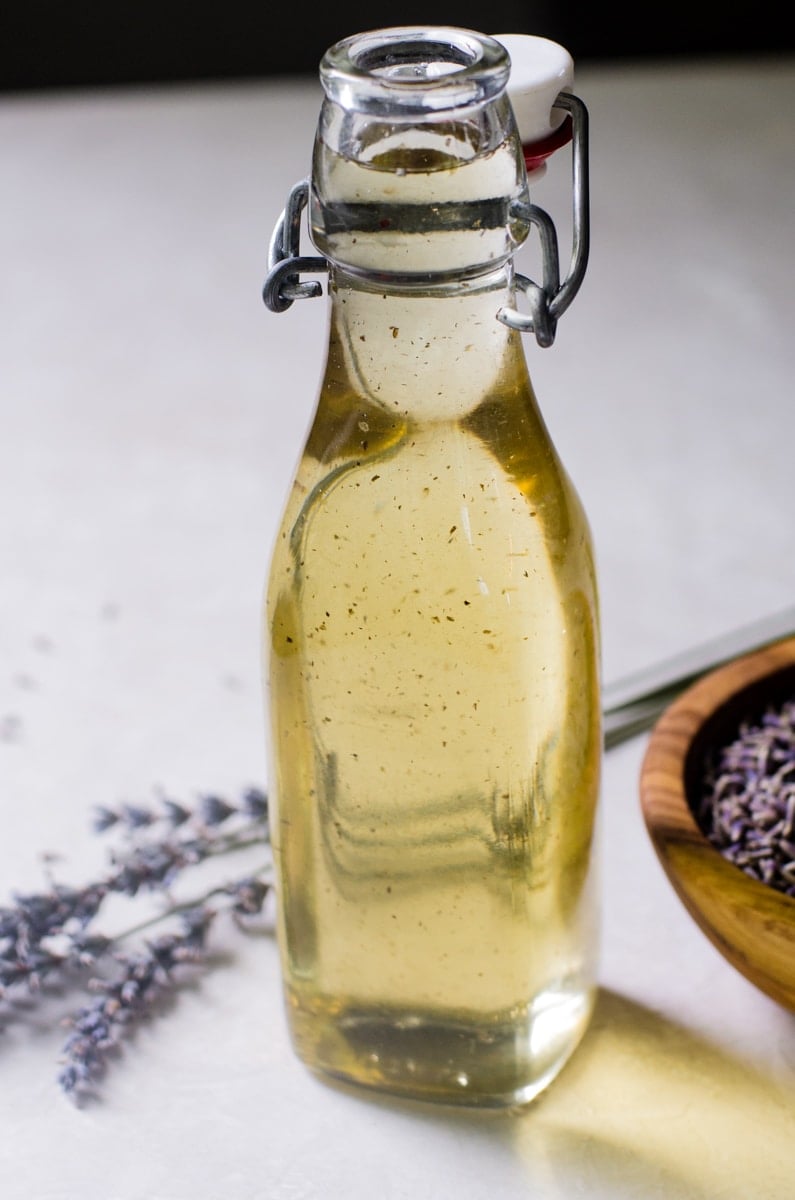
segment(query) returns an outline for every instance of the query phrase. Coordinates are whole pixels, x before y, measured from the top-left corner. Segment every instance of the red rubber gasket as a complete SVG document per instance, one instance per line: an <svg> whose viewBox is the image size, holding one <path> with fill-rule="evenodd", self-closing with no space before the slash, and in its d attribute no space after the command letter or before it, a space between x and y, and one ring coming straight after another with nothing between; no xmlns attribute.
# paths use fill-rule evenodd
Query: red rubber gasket
<svg viewBox="0 0 795 1200"><path fill-rule="evenodd" d="M523 144L524 159L527 171L531 171L541 166L553 152L572 140L573 133L572 118L568 113L560 126L549 135L532 143Z"/></svg>

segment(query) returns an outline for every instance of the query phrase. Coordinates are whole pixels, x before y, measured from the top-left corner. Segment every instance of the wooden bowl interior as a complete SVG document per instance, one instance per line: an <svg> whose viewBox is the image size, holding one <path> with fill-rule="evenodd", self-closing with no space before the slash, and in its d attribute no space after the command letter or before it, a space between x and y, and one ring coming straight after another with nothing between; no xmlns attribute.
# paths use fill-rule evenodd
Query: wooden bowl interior
<svg viewBox="0 0 795 1200"><path fill-rule="evenodd" d="M795 695L795 662L750 683L729 695L697 729L690 743L684 762L684 794L691 812L698 825L705 765L719 751L739 736L741 724L745 722L757 723L768 709L779 707Z"/></svg>
<svg viewBox="0 0 795 1200"><path fill-rule="evenodd" d="M644 817L655 850L676 893L699 926L729 962L762 991L795 1012L795 899L749 876L710 841L699 817L706 768L712 756L739 736L742 722L756 723L770 707L776 708L795 695L795 638L777 646L737 660L696 682L667 709L652 732L641 773L641 798Z"/></svg>

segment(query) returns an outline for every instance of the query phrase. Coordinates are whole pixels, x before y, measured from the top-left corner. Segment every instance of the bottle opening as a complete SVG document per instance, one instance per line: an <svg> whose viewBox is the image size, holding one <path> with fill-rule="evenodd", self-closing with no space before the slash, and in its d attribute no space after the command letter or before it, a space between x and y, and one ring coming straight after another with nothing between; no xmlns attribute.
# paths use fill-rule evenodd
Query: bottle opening
<svg viewBox="0 0 795 1200"><path fill-rule="evenodd" d="M483 103L496 97L505 89L510 69L510 60L506 50L497 40L473 31L452 27L418 27L402 26L355 35L338 42L327 51L320 63L320 79L327 96L351 110L374 113L396 109L413 114L443 109L447 110Z"/></svg>
<svg viewBox="0 0 795 1200"><path fill-rule="evenodd" d="M392 77L414 79L434 74L451 73L478 61L479 55L477 46L467 54L468 47L448 41L430 40L416 36L409 31L397 42L388 41L385 45L378 34L375 46L370 44L369 35L363 35L367 40L363 47L358 45L359 39L355 39L351 49L351 58L361 70Z"/></svg>

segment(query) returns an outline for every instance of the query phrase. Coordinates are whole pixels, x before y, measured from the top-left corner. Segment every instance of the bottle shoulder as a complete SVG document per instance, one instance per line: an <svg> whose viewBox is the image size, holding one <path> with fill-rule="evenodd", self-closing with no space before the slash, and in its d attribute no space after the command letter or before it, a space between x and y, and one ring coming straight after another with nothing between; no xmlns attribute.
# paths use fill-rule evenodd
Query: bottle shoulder
<svg viewBox="0 0 795 1200"><path fill-rule="evenodd" d="M299 562L309 553L330 554L334 542L377 539L387 558L415 542L417 529L425 528L424 541L415 547L416 554L448 554L447 548L465 533L465 543L451 553L485 553L492 544L503 554L507 543L528 546L542 544L561 560L584 545L590 554L590 533L580 501L535 405L514 395L509 402L490 400L461 421L396 421L388 411L378 407L320 404L299 464L282 523L282 552Z"/></svg>
<svg viewBox="0 0 795 1200"><path fill-rule="evenodd" d="M505 272L497 274L497 284L478 281L440 296L437 290L422 292L373 291L356 287L335 287L332 293L330 333L320 393L321 403L377 406L399 418L416 421L460 420L480 406L485 399L511 391L524 394L529 403L534 401L522 336L502 323L499 314L512 295Z"/></svg>

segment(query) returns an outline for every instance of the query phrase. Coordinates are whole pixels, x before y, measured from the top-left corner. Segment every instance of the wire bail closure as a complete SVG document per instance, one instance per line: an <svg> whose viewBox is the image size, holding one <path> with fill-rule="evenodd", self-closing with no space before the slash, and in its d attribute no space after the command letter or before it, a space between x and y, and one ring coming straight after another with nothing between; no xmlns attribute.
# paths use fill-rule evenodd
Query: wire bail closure
<svg viewBox="0 0 795 1200"><path fill-rule="evenodd" d="M588 113L583 101L569 92L560 92L553 107L565 109L570 115L572 123L572 254L567 278L560 284L558 244L554 223L547 213L533 204L524 216L539 230L542 256L542 280L540 284L521 274L516 274L515 285L527 298L530 311L526 315L514 308L504 307L497 314L498 319L506 325L521 332L534 332L539 347L546 348L553 344L559 317L566 311L580 287L586 270L590 241L588 152Z"/></svg>
<svg viewBox="0 0 795 1200"><path fill-rule="evenodd" d="M498 311L497 319L507 326L522 333L534 332L539 347L546 348L554 343L558 320L570 305L581 285L588 261L590 238L588 152L588 112L582 100L568 92L560 92L553 107L565 109L570 115L572 123L572 250L568 274L561 285L557 235L553 219L542 209L532 204L520 214L538 229L542 256L542 283L517 273L514 283L528 301L529 313L505 306ZM302 213L308 202L309 180L303 180L293 186L271 237L268 256L268 268L262 291L263 301L269 310L276 313L286 311L296 299L317 297L323 293L319 280L301 282L300 274L328 273L329 265L326 258L300 255L300 230Z"/></svg>
<svg viewBox="0 0 795 1200"><path fill-rule="evenodd" d="M309 257L300 255L300 229L302 212L308 202L309 180L304 180L292 186L287 203L274 229L269 246L268 269L262 292L264 303L269 310L277 313L286 311L296 299L317 297L322 294L322 286L319 281L301 282L299 277L301 272L317 274L328 271L328 261L323 257Z"/></svg>

